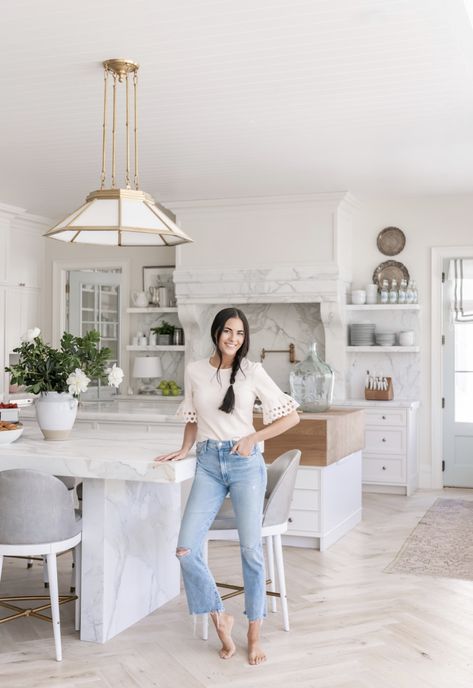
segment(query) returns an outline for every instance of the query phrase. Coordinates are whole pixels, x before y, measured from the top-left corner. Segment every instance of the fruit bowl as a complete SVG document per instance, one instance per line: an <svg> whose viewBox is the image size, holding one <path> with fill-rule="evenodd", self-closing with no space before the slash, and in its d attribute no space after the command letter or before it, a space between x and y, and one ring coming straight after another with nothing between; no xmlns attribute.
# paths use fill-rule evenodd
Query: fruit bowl
<svg viewBox="0 0 473 688"><path fill-rule="evenodd" d="M6 445L11 443L15 441L20 437L23 432L24 428L21 424L18 424L15 429L8 429L4 426L13 424L7 423L1 424L4 422L0 422L0 441L0 445Z"/></svg>

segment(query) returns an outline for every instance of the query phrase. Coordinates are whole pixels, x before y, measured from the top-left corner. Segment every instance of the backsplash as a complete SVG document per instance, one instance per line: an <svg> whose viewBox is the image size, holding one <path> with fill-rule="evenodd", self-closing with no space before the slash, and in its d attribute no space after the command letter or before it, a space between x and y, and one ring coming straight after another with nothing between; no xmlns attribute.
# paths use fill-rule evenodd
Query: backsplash
<svg viewBox="0 0 473 688"><path fill-rule="evenodd" d="M322 359L325 354L325 345L324 328L320 315L320 303L270 303L262 304L252 303L250 304L231 304L240 308L248 318L250 329L250 347L248 359L259 362L262 348L269 349L288 349L290 343L295 343L296 357L299 360L304 358L311 342L316 341ZM213 318L223 305L207 304L199 307L199 317L200 341L186 342L191 345L189 360L193 360L210 355L213 349L210 339L210 329ZM268 353L263 362L264 367L277 384L285 391L289 391L289 373L292 368L288 353Z"/></svg>

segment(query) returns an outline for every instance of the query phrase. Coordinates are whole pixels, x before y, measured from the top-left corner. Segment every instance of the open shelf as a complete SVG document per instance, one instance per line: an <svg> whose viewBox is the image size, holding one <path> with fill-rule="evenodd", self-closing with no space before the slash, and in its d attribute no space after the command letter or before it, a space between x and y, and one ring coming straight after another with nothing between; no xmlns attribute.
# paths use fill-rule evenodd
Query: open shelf
<svg viewBox="0 0 473 688"><path fill-rule="evenodd" d="M421 350L419 346L383 346L374 345L370 346L346 346L346 352L367 353L417 353Z"/></svg>
<svg viewBox="0 0 473 688"><path fill-rule="evenodd" d="M178 311L177 307L162 307L164 308L149 306L151 307L128 307L126 310L127 313L135 313L139 314L152 313L177 313Z"/></svg>
<svg viewBox="0 0 473 688"><path fill-rule="evenodd" d="M415 311L420 309L420 304L362 304L364 305L346 304L346 310L353 311L371 311L390 310L394 311L409 310Z"/></svg>

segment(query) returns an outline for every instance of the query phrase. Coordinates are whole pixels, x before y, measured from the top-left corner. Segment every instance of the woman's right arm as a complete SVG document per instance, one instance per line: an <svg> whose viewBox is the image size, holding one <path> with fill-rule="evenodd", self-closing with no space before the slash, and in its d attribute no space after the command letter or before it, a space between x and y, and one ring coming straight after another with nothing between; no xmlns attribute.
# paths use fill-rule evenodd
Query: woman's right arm
<svg viewBox="0 0 473 688"><path fill-rule="evenodd" d="M180 450L156 457L154 460L155 462L176 461L186 458L196 439L197 433L197 423L193 422L186 423L184 432L182 446Z"/></svg>

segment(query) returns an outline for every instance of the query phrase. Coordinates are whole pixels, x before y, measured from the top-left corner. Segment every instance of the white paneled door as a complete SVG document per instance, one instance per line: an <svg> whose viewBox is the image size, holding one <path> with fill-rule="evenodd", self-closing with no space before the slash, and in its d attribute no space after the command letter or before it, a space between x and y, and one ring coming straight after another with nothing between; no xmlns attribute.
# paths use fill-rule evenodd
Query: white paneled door
<svg viewBox="0 0 473 688"><path fill-rule="evenodd" d="M467 297L469 289L473 290L473 280L463 279L463 284L455 286L455 276L451 260L444 264L445 284L444 282L443 317L444 347L443 356L443 441L444 486L473 488L473 316L471 320L464 317L457 305L459 316L455 310L455 302L458 298L460 285L463 298ZM455 299L455 290L457 290L457 299Z"/></svg>

